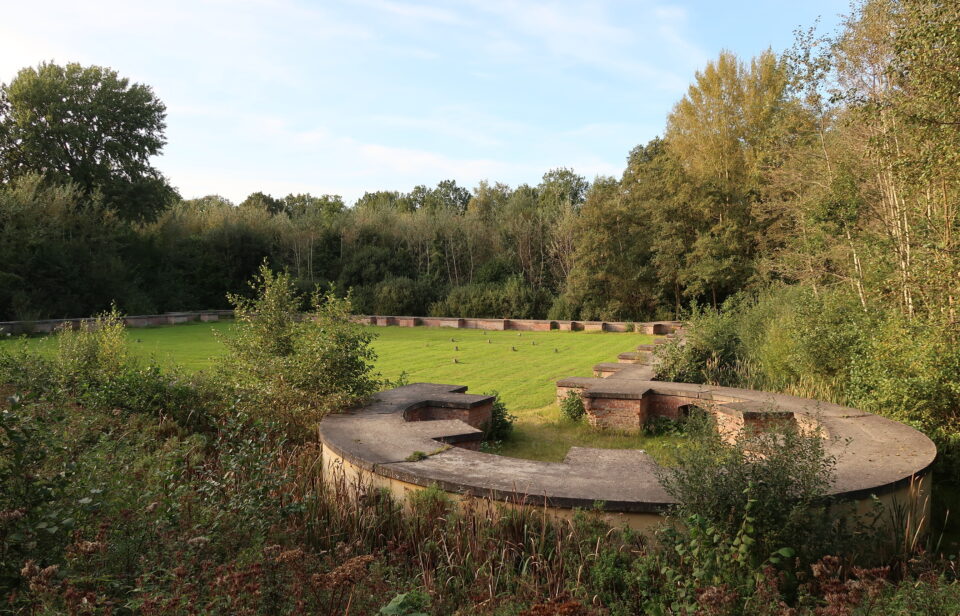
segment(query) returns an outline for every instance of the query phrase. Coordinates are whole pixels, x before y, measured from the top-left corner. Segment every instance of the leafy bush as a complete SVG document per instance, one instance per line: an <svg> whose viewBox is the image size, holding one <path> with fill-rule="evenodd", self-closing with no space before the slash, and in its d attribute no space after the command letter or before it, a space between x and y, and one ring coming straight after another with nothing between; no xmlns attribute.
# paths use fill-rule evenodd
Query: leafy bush
<svg viewBox="0 0 960 616"><path fill-rule="evenodd" d="M672 452L677 465L660 469L660 480L665 490L679 502L676 514L681 520L698 515L731 537L735 535L749 511L755 533L757 556L763 557L784 546L818 549L822 543L813 539L830 526L825 520L826 496L837 460L825 453L823 436L819 433L803 434L790 424L762 431L743 430L732 439L726 439L718 432L711 416L705 413L692 415L688 422L688 438Z"/></svg>
<svg viewBox="0 0 960 616"><path fill-rule="evenodd" d="M691 420L687 417L683 417L675 420L667 417L659 416L654 416L645 421L642 427L642 432L646 435L651 436L674 435L682 435L687 433L688 424Z"/></svg>
<svg viewBox="0 0 960 616"><path fill-rule="evenodd" d="M387 279L376 284L373 291L373 314L384 315L424 315L431 300L436 296L434 291L435 285L430 281L413 280L405 277L395 277Z"/></svg>
<svg viewBox="0 0 960 616"><path fill-rule="evenodd" d="M938 470L948 477L955 477L960 466L960 383L960 346L956 342L956 332L935 321L906 320L897 309L864 309L855 296L845 291L823 290L816 294L805 288L775 287L751 297L738 297L727 301L720 310L694 308L682 338L657 348L659 379L733 386L783 392L847 405L903 421L925 432L939 445Z"/></svg>
<svg viewBox="0 0 960 616"><path fill-rule="evenodd" d="M153 364L142 366L133 363L123 366L112 376L95 387L88 387L78 399L84 404L107 409L118 409L172 419L190 432L207 431L213 429L215 416L225 404L225 392L210 379L202 374L187 375L176 372L166 372L159 366Z"/></svg>
<svg viewBox="0 0 960 616"><path fill-rule="evenodd" d="M684 336L657 348L657 376L660 380L721 385L738 385L738 375L735 369L742 353L734 318L735 300L728 300L720 310L694 305L688 318Z"/></svg>
<svg viewBox="0 0 960 616"><path fill-rule="evenodd" d="M76 330L68 324L57 330L57 351L54 361L54 367L61 386L68 392L75 394L86 388L95 387L110 380L130 362L127 350L126 337L124 331L125 326L118 309L114 305L110 311L97 316L93 322L83 321Z"/></svg>
<svg viewBox="0 0 960 616"><path fill-rule="evenodd" d="M416 590L409 592L396 595L388 604L381 608L378 614L381 616L428 616L423 610L428 608L430 601L429 595L420 591Z"/></svg>
<svg viewBox="0 0 960 616"><path fill-rule="evenodd" d="M547 314L547 318L553 320L575 320L578 315L577 306L570 302L562 293L553 300Z"/></svg>
<svg viewBox="0 0 960 616"><path fill-rule="evenodd" d="M0 383L12 385L21 391L38 394L50 394L59 389L57 375L52 361L32 351L28 346L25 339L17 344L0 345Z"/></svg>
<svg viewBox="0 0 960 616"><path fill-rule="evenodd" d="M255 296L249 299L235 295L229 296L239 325L233 335L221 338L229 352L221 371L240 395L240 406L251 413L277 419L301 436L326 414L348 408L377 390L382 383L372 374L372 363L376 356L370 345L375 334L351 321L351 304L349 298L339 298L332 292L322 295L316 292L310 299L311 311L301 316L299 309L301 303L289 274L272 272L265 263L250 285Z"/></svg>
<svg viewBox="0 0 960 616"><path fill-rule="evenodd" d="M733 614L763 614L766 606L764 602L779 599L758 591L758 582L766 581L760 572L766 570L768 575L772 567L794 556L792 548L781 548L770 554L757 553L755 519L753 512L758 503L751 496L753 485L745 490L745 508L734 529L718 525L704 516L692 514L683 519L681 529L667 529L660 534L666 550L652 558L638 562L636 567L640 584L639 594L643 605L642 613L661 613L662 606L669 605L673 613L690 614L710 613Z"/></svg>
<svg viewBox="0 0 960 616"><path fill-rule="evenodd" d="M494 391L483 394L494 397L491 420L483 426L484 435L483 440L493 444L508 439L513 429L513 424L516 417L508 412L506 405L500 399L498 392Z"/></svg>
<svg viewBox="0 0 960 616"><path fill-rule="evenodd" d="M585 410L582 397L579 392L570 390L560 403L560 412L563 417L573 422L578 422L582 420L585 414Z"/></svg>
<svg viewBox="0 0 960 616"><path fill-rule="evenodd" d="M444 299L431 305L429 311L431 315L449 317L514 318L518 319L541 318L546 314L551 297L546 291L532 287L520 275L514 275L502 283L478 283L454 287Z"/></svg>
<svg viewBox="0 0 960 616"><path fill-rule="evenodd" d="M65 488L70 478L68 473L53 474L44 472L44 467L51 455L51 450L56 444L51 437L53 426L61 421L61 415L35 415L28 412L24 403L17 397L12 398L9 409L0 409L0 556L0 595L20 584L19 566L25 561L54 551L73 530L75 521L64 508Z"/></svg>

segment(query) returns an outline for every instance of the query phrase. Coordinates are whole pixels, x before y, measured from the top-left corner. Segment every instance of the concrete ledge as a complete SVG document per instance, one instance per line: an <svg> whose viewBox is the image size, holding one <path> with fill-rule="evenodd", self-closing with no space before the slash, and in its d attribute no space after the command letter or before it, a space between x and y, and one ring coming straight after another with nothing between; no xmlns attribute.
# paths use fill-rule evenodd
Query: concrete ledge
<svg viewBox="0 0 960 616"><path fill-rule="evenodd" d="M136 328L177 324L196 321L209 322L218 321L222 318L233 318L233 310L207 310L208 311L173 312L154 315L134 315L122 317L126 327ZM96 324L96 318L66 318L64 319L47 319L32 321L10 321L0 322L0 334L6 335L37 334L48 334L62 328L78 329L82 324Z"/></svg>
<svg viewBox="0 0 960 616"><path fill-rule="evenodd" d="M470 427L456 420L407 422L402 418L412 407L437 405L440 401L453 402L464 388L450 385L415 384L379 393L369 405L345 413L327 416L320 424L319 432L326 454L332 454L335 460L384 479L422 488L434 485L454 494L476 496L508 502L565 508L591 508L596 501L604 501L612 512L658 513L671 503L651 473L654 464L644 452L585 449L573 449L562 464L508 458L457 447L438 450L438 443L451 442L451 435L471 434ZM631 485L625 487L621 475L613 470L625 463L642 475ZM413 462L410 455L417 451L427 453L427 457Z"/></svg>
<svg viewBox="0 0 960 616"><path fill-rule="evenodd" d="M445 416L407 421L418 409L452 409L463 412L485 407L488 397L465 394L466 387L420 383L382 392L366 406L324 418L318 429L325 452L325 469L349 470L401 497L434 484L457 498L482 497L507 503L542 506L560 517L572 516L572 508L592 508L601 501L609 520L644 530L656 525L672 501L657 480L658 466L644 451L572 448L562 463L539 462L492 455L474 450L480 430L466 421ZM653 376L651 367L626 364L599 364L594 371L611 372L610 378L572 377L557 381L558 396L576 390L596 415L614 414L640 422L646 412L676 418L693 405L715 413L722 432L736 434L745 427L789 421L806 430L818 425L828 438L825 450L839 460L830 494L866 510L877 496L884 502L917 500L930 491L929 470L937 451L928 437L905 425L852 408L780 394L691 384L660 382L634 376Z"/></svg>
<svg viewBox="0 0 960 616"><path fill-rule="evenodd" d="M637 332L653 335L673 335L681 330L682 322L676 321L639 322L581 321L521 319L425 317L401 316L356 315L353 320L359 323L371 325L411 327L419 326L428 327L448 327L470 329L528 331L548 331L552 330L567 331Z"/></svg>
<svg viewBox="0 0 960 616"><path fill-rule="evenodd" d="M650 334L679 332L683 323L676 321L666 321L645 323L516 319L428 317L380 315L354 315L350 319L356 323L375 326L424 327L444 327L470 329L530 331L596 331L625 332L634 331ZM143 327L176 324L194 321L210 322L233 317L233 310L207 310L199 311L172 312L156 315L140 315L124 317L127 327ZM93 318L68 318L31 321L12 321L0 322L0 334L11 334L50 333L65 325L76 328L83 322L95 322Z"/></svg>

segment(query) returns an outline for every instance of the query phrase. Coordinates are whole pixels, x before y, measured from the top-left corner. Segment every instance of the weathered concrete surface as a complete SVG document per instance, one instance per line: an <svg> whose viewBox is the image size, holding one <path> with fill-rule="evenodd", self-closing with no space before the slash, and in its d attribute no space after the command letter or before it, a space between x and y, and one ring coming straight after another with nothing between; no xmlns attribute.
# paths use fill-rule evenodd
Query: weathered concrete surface
<svg viewBox="0 0 960 616"><path fill-rule="evenodd" d="M198 320L203 322L218 321L221 317L228 318L233 316L233 310L211 310L209 311L175 312L153 315L135 315L122 317L125 326L135 328L185 323ZM0 322L0 334L6 335L37 334L48 334L63 328L78 329L84 324L91 326L96 324L96 318L68 318L66 319L48 319L32 321L8 321Z"/></svg>
<svg viewBox="0 0 960 616"><path fill-rule="evenodd" d="M351 321L366 325L410 327L420 326L496 330L545 331L553 330L570 331L583 330L621 332L634 331L650 334L672 334L680 330L682 323L674 321L644 323L612 322L590 322L520 319L427 317L379 315L353 315ZM207 322L233 317L233 310L207 310L198 311L167 313L159 315L142 315L123 317L128 327L140 327L175 324L198 320ZM29 321L0 321L0 334L49 333L63 326L77 328L83 322L94 322L89 318L72 318Z"/></svg>
<svg viewBox="0 0 960 616"><path fill-rule="evenodd" d="M479 430L459 420L405 421L404 417L419 408L471 409L489 404L489 397L464 394L465 388L453 385L414 384L380 393L369 405L341 414L327 416L319 426L322 445L340 460L399 486L437 486L451 493L560 508L592 507L597 500L605 502L605 510L627 514L659 513L672 503L656 478L656 465L643 451L573 448L563 463L549 463L503 457L457 447L445 448L443 444L476 440ZM747 420L775 409L777 417L795 420L802 426L819 425L828 438L825 449L839 461L830 493L851 500L904 493L911 481L926 474L937 452L930 439L905 425L855 409L784 395L745 390L628 378L631 369L649 367L614 364L623 368L608 379L572 378L559 381L558 386L580 391L588 399L636 401L679 400L722 409L722 414ZM414 451L429 454L424 460L409 461Z"/></svg>
<svg viewBox="0 0 960 616"><path fill-rule="evenodd" d="M378 394L370 404L352 411L328 416L320 423L320 437L324 446L353 465L380 476L419 486L437 485L448 492L492 498L505 501L544 504L555 507L592 507L595 501L604 501L610 510L628 512L660 512L670 501L652 472L655 465L643 451L574 448L563 463L549 463L511 458L458 448L442 449L440 445L477 433L475 429L457 420L407 422L403 419L412 409L443 404L466 406L482 403L487 397L461 393L466 388L452 385L413 384ZM625 486L621 469L624 464L638 475ZM407 461L415 451L434 454L420 461Z"/></svg>

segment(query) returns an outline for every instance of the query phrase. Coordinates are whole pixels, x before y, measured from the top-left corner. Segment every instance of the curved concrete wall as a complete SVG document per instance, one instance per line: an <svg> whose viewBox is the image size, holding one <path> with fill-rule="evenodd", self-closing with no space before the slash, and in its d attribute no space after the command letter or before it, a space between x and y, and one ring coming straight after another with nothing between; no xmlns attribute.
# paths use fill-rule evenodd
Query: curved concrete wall
<svg viewBox="0 0 960 616"><path fill-rule="evenodd" d="M410 492L436 485L456 498L486 498L513 506L534 504L559 517L570 517L577 508L590 509L602 501L608 521L646 531L660 522L662 513L674 503L657 480L657 465L644 451L572 448L561 464L511 458L479 452L468 444L479 439L481 418L470 412L488 404L487 397L467 395L464 387L419 383L379 393L368 406L325 418L319 428L327 472L343 472L389 490L402 499ZM722 430L732 435L745 426L788 420L806 430L818 425L828 438L824 448L839 461L831 494L862 512L870 511L876 499L886 504L911 505L920 524L929 519L931 480L929 471L937 451L928 437L905 425L865 412L819 401L749 390L653 381L649 365L601 364L594 370L610 378L571 378L558 381L558 394L579 391L598 426L637 427L650 415L676 416L683 405L693 404L714 411ZM408 418L429 419L428 415L411 413L411 408L459 408L474 420L473 426L439 413L445 419L410 422ZM614 413L618 417L614 423L600 421Z"/></svg>

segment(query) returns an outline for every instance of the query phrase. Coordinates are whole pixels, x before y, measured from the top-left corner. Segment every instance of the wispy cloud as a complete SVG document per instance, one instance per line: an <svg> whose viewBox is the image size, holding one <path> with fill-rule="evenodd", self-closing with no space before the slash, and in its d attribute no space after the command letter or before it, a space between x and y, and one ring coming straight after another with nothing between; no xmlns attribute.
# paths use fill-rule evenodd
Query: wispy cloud
<svg viewBox="0 0 960 616"><path fill-rule="evenodd" d="M535 183L552 166L572 167L584 175L618 174L630 148L655 136L695 70L721 47L737 48L739 41L757 30L749 3L723 5L724 29L714 27L718 9L703 0L363 0L352 2L318 2L314 0L104 0L86 3L69 0L45 0L42 12L34 2L10 2L0 23L0 82L10 81L18 69L47 60L107 65L133 80L151 85L168 107L167 148L156 164L188 197L217 192L238 201L251 191L338 193L351 200L369 189L406 189L451 178L467 186L481 179ZM810 0L817 4L847 0Z"/></svg>
<svg viewBox="0 0 960 616"><path fill-rule="evenodd" d="M649 85L673 91L682 86L679 75L674 71L657 65L646 57L661 57L673 45L681 45L686 48L693 45L680 36L676 23L686 15L666 7L654 7L646 14L643 22L627 25L617 21L610 7L604 2L579 3L518 2L514 0L470 0L477 10L495 15L499 24L498 32L513 32L510 38L500 34L486 45L491 52L512 55L532 50L514 40L520 39L534 42L537 47L563 62L579 64L607 73L616 73L635 79L646 80ZM665 41L656 40L665 35L669 35ZM662 43L668 43L668 48L664 49ZM650 43L652 48L644 48Z"/></svg>
<svg viewBox="0 0 960 616"><path fill-rule="evenodd" d="M411 20L435 22L449 24L462 24L467 21L460 15L449 8L432 6L425 4L387 0L359 0L362 4L380 11L399 17Z"/></svg>

